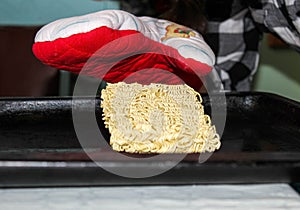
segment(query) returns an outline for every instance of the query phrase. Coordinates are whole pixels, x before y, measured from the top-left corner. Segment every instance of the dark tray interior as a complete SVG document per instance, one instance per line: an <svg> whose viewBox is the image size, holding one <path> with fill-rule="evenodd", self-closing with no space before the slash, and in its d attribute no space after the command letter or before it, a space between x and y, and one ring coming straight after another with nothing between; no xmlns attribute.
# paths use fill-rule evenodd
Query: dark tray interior
<svg viewBox="0 0 300 210"><path fill-rule="evenodd" d="M158 176L142 179L123 178L105 171L92 162L82 149L74 130L72 118L72 98L4 98L0 100L0 187L49 186L89 186L93 185L172 184L225 183L259 183L282 182L286 183L300 181L300 104L296 102L276 95L263 93L226 93L227 113L226 123L222 139L222 148L216 152L204 163L199 163L199 154L189 154L171 170ZM109 134L103 127L99 98L77 98L78 109L89 112L96 112L99 126L108 142ZM113 163L110 167L118 167L130 170L134 161L125 161L116 159L111 150L103 148L98 148L94 151L105 155L101 155L100 162ZM177 155L166 154L159 160L150 164L154 169ZM203 94L203 103L206 113L210 114L211 106L210 98ZM150 167L147 163L139 164L135 165L141 170ZM148 155L131 155L135 158L143 158L147 159ZM89 109L94 106L94 110Z"/></svg>

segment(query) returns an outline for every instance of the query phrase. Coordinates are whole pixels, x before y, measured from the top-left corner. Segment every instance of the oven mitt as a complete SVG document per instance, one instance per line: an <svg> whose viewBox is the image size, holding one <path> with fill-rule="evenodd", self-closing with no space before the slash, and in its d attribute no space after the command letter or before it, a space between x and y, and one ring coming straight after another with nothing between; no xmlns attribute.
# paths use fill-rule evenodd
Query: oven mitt
<svg viewBox="0 0 300 210"><path fill-rule="evenodd" d="M200 77L206 75L211 71L215 61L215 56L200 34L193 30L169 21L165 20L148 17L137 17L124 11L118 10L106 10L85 15L57 20L45 26L37 33L33 47L33 52L38 59L50 66L75 73L80 73L102 79L110 83L115 83L123 81L129 82L137 82L143 84L157 83L168 84L187 84L195 89L199 89L202 85Z"/></svg>

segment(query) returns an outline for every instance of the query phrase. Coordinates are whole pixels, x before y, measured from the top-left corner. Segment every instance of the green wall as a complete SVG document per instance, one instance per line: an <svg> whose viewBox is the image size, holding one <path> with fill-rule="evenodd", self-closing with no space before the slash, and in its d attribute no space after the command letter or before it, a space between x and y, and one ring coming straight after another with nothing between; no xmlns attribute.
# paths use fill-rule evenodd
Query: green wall
<svg viewBox="0 0 300 210"><path fill-rule="evenodd" d="M253 90L256 91L269 92L278 94L294 100L300 101L300 54L295 51L291 49L276 49L270 48L267 44L267 40L265 35L262 43L261 50L261 59L259 68L254 80Z"/></svg>
<svg viewBox="0 0 300 210"><path fill-rule="evenodd" d="M102 10L107 9L118 9L119 5L118 1L111 1L79 0L0 0L0 25L19 26L42 25L53 21L61 18L68 17L85 14Z"/></svg>

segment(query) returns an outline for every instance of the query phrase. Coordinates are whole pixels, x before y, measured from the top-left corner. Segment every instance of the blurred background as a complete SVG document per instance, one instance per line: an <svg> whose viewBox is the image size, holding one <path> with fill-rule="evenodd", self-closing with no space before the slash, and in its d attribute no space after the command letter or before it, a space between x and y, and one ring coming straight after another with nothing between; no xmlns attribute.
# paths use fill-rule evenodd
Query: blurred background
<svg viewBox="0 0 300 210"><path fill-rule="evenodd" d="M127 1L127 3L118 1L88 0L61 0L57 1L49 0L1 0L0 11L0 78L0 97L30 97L53 96L67 96L72 95L72 88L76 80L76 76L67 72L58 70L44 65L37 60L32 53L31 49L36 32L44 25L50 22L61 18L75 16L107 9L123 9L138 15L145 15L154 16L164 9L162 4L147 4L143 10L137 9L134 4L144 1ZM264 35L263 41L261 47L261 58L258 71L255 76L252 91L258 91L275 93L295 100L300 101L300 59L299 54L285 45L275 38L269 35Z"/></svg>

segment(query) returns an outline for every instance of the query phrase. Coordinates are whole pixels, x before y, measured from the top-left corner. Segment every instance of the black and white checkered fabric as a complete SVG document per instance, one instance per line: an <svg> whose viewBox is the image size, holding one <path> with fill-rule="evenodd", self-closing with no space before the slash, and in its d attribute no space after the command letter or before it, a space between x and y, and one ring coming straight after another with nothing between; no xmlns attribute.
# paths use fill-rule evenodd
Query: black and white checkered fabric
<svg viewBox="0 0 300 210"><path fill-rule="evenodd" d="M259 47L263 32L271 32L280 38L300 53L300 0L204 0L206 14L208 21L208 32L204 36L206 41L213 50L216 55L215 74L221 78L221 83L216 86L223 86L224 89L230 91L247 91L251 90L252 79L258 67L259 59ZM148 6L150 5L150 0L122 0L135 9L128 10L138 14L145 13L144 15L155 13L147 10L154 9Z"/></svg>
<svg viewBox="0 0 300 210"><path fill-rule="evenodd" d="M275 34L291 46L300 52L300 38L299 34L300 28L300 0L252 0L248 1L234 0L206 0L207 7L208 25L208 32L205 36L207 43L211 46L217 57L216 62L215 69L220 77L225 90L236 91L249 91L251 88L251 81L257 69L259 60L259 45L263 32L270 32Z"/></svg>
<svg viewBox="0 0 300 210"><path fill-rule="evenodd" d="M262 0L257 3L252 4L250 8L252 16L254 21L267 28L271 32L277 34L280 38L298 51L299 51L300 47L300 0Z"/></svg>

